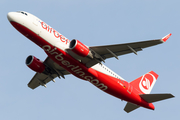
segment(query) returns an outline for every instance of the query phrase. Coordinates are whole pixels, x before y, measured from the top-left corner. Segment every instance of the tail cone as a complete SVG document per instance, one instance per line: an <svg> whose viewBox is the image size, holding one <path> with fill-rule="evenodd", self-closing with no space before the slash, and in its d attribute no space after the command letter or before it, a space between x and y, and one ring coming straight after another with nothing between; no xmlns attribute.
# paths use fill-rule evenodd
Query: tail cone
<svg viewBox="0 0 180 120"><path fill-rule="evenodd" d="M151 103L149 103L149 109L150 109L154 110L155 108L153 104Z"/></svg>

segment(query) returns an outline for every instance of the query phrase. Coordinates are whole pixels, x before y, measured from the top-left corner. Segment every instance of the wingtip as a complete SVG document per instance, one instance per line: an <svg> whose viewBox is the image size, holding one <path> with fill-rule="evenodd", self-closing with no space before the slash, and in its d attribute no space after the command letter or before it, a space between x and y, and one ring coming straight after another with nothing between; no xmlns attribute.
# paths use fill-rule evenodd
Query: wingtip
<svg viewBox="0 0 180 120"><path fill-rule="evenodd" d="M161 39L163 40L161 41L166 42L172 34L170 33Z"/></svg>

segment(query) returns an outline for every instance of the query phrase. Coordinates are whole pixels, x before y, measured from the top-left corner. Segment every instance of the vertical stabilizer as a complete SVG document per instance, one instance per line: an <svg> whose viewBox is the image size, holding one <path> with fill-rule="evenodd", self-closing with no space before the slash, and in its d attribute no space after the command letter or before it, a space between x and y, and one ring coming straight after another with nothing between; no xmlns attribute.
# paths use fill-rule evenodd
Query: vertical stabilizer
<svg viewBox="0 0 180 120"><path fill-rule="evenodd" d="M133 87L137 89L141 94L149 94L151 91L158 77L158 76L155 72L151 71L142 76L138 78L131 82L130 83Z"/></svg>

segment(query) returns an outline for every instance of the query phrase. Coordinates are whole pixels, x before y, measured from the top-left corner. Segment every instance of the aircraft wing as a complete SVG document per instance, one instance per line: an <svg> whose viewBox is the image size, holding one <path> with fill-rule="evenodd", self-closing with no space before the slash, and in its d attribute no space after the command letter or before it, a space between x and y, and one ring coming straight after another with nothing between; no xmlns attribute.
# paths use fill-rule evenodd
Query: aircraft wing
<svg viewBox="0 0 180 120"><path fill-rule="evenodd" d="M51 81L55 82L54 79L54 78L59 77L59 78L62 77L64 78L64 74L65 75L71 74L63 68L57 64L51 59L48 56L44 62L43 62L47 68L45 69L49 69L44 73L36 73L29 83L28 82L28 87L31 87L29 88L34 89L41 85L45 87L46 87L46 83L50 82Z"/></svg>
<svg viewBox="0 0 180 120"><path fill-rule="evenodd" d="M141 51L144 48L153 46L159 44L163 43L172 35L170 34L169 34L161 39L151 40L139 42L128 43L124 44L117 44L113 45L99 46L91 47L89 48L93 50L97 53L102 56L102 58L106 59L107 58L118 56L130 53L134 53L137 54L137 51Z"/></svg>
<svg viewBox="0 0 180 120"><path fill-rule="evenodd" d="M138 42L129 43L121 44L109 45L101 46L97 46L89 47L89 49L93 51L97 59L96 59L89 61L86 62L86 66L89 67L90 67L98 63L99 60L99 64L102 60L103 61L108 58L115 57L117 60L118 58L118 56L130 53L134 53L137 54L137 52L142 50L144 48L150 47L152 46L166 42L166 41L171 35L171 33L169 34L164 37L160 39L151 40Z"/></svg>

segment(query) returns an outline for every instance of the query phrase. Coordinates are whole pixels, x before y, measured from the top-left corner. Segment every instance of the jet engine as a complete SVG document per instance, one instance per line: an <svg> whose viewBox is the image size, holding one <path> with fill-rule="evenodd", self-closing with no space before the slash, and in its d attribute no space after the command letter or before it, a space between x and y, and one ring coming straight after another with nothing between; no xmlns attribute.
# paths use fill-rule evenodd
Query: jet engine
<svg viewBox="0 0 180 120"><path fill-rule="evenodd" d="M73 39L72 41L71 39L70 46L69 46L71 50L72 51L78 55L82 57L88 57L93 58L93 54L92 53L87 46L80 42L79 40Z"/></svg>
<svg viewBox="0 0 180 120"><path fill-rule="evenodd" d="M27 57L26 61L26 65L31 69L36 72L41 73L46 70L44 69L46 68L42 61L41 61L37 58L34 56L31 55Z"/></svg>

